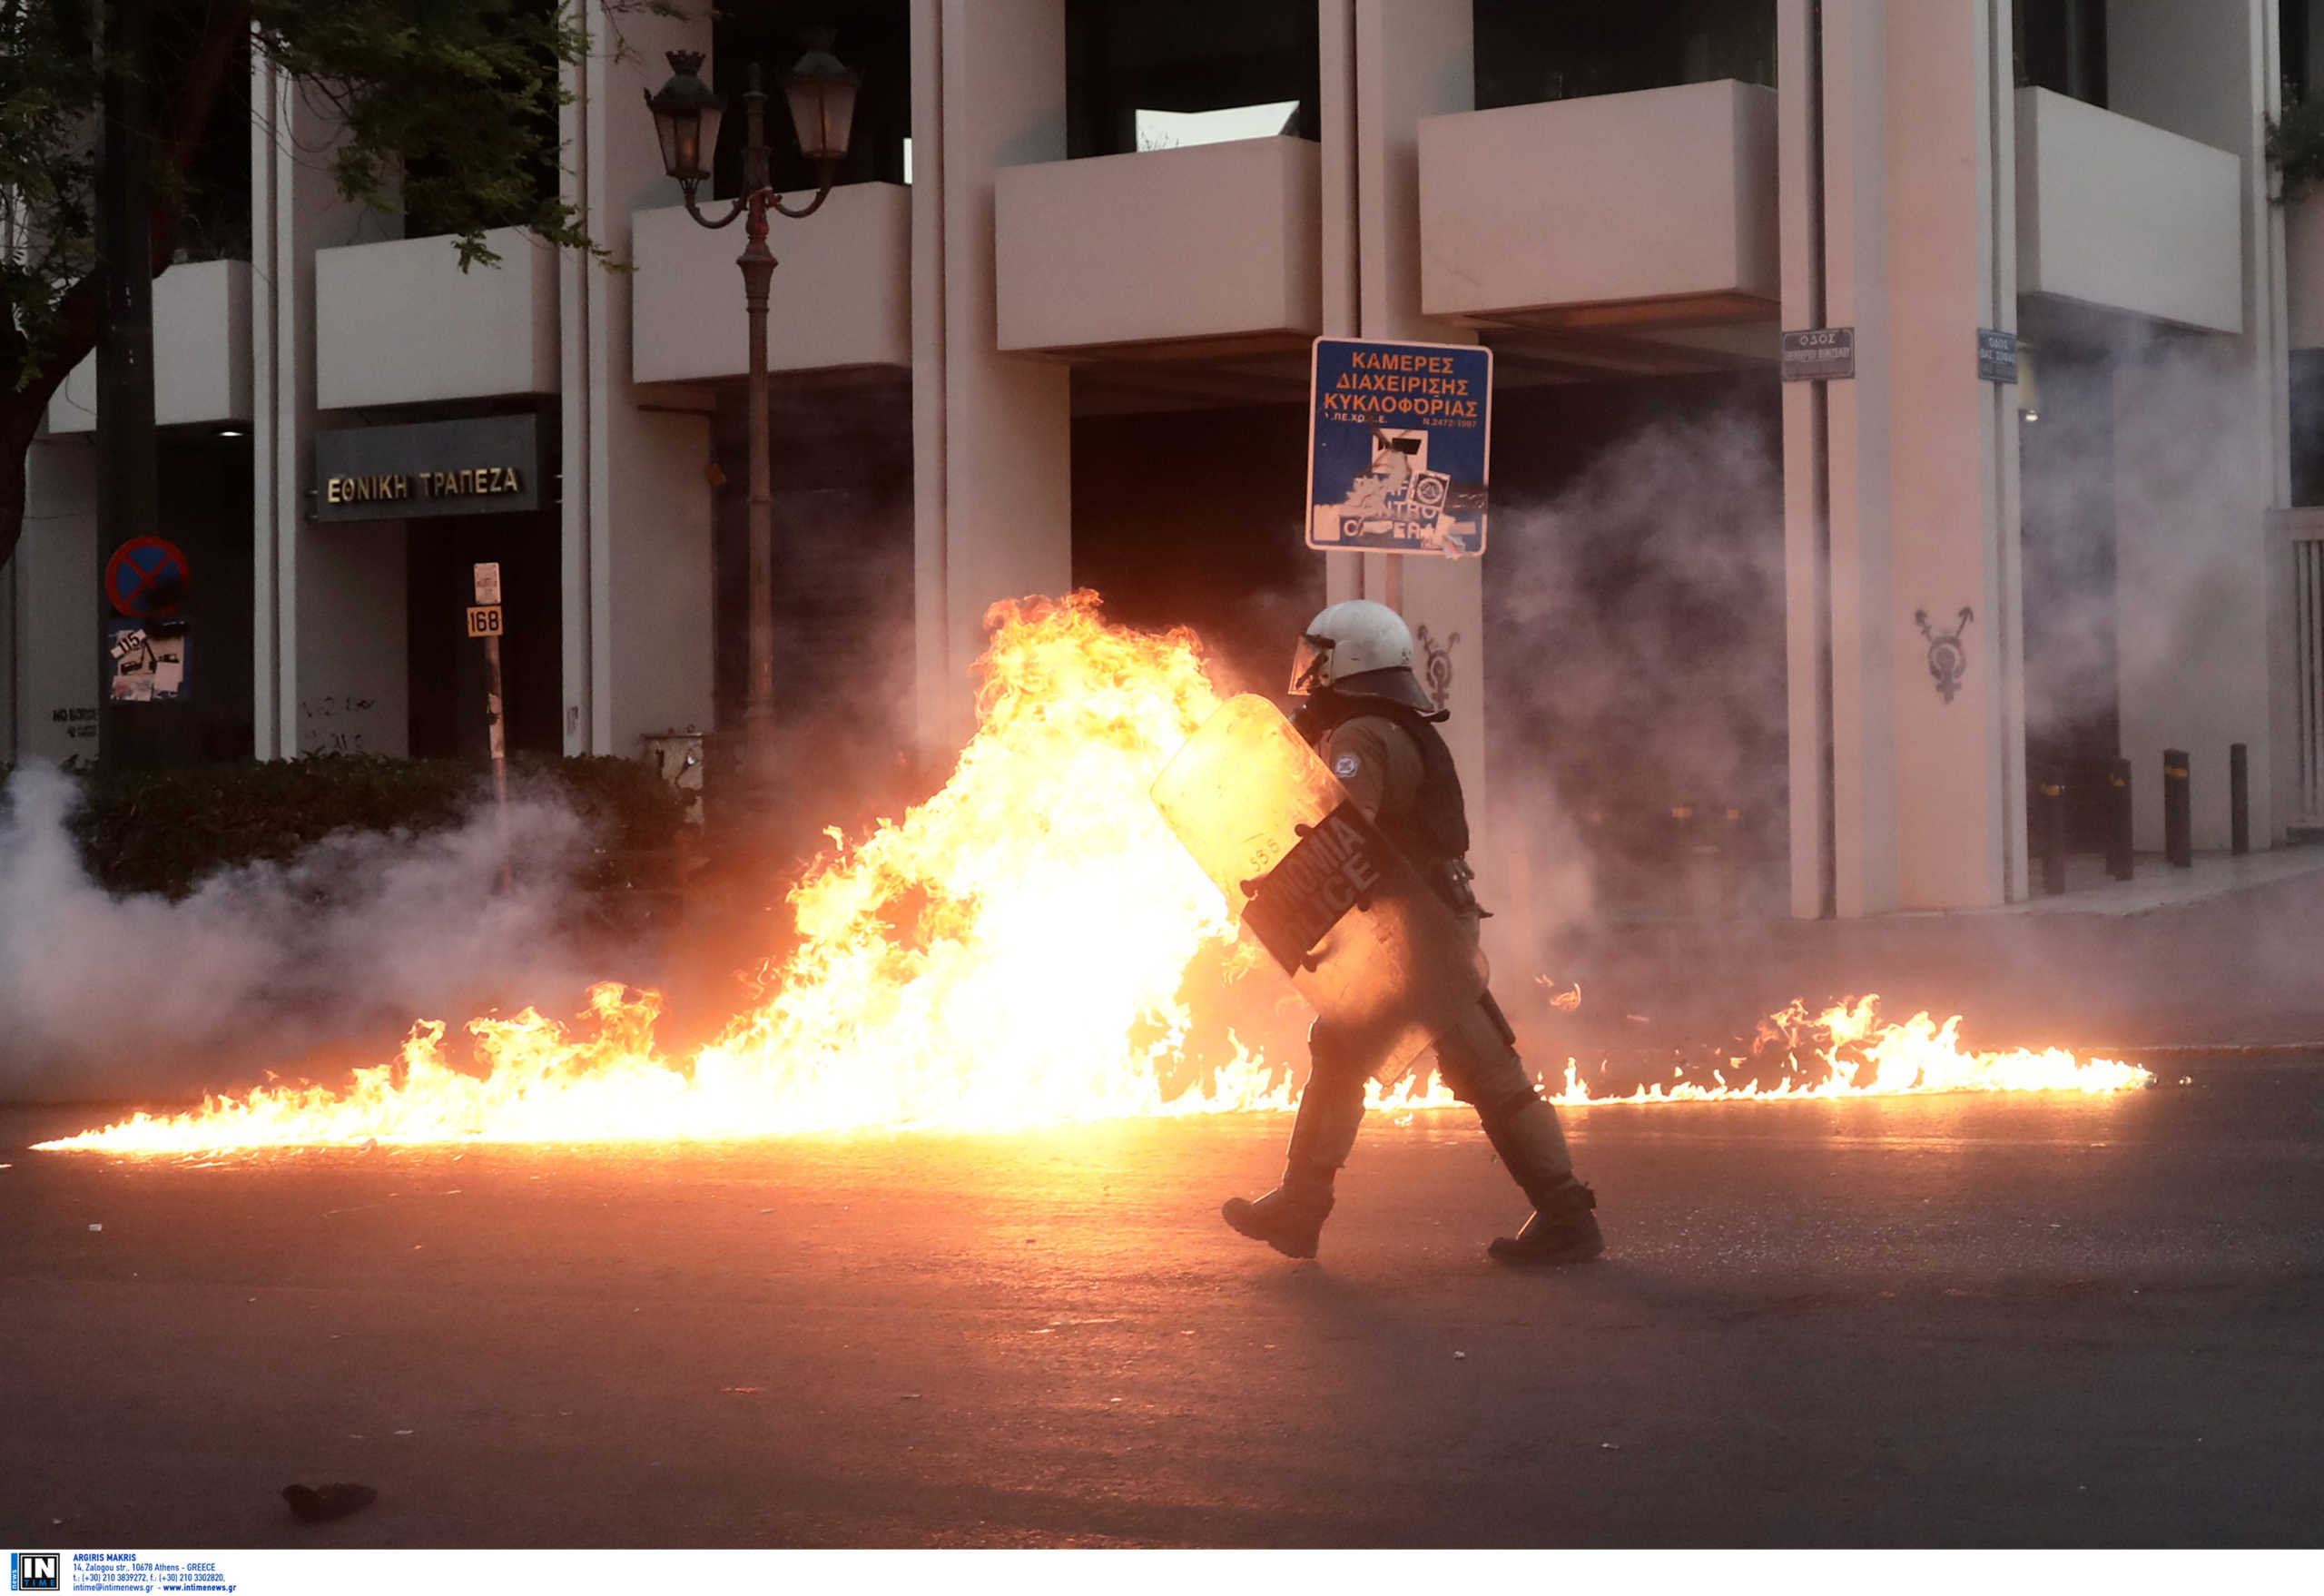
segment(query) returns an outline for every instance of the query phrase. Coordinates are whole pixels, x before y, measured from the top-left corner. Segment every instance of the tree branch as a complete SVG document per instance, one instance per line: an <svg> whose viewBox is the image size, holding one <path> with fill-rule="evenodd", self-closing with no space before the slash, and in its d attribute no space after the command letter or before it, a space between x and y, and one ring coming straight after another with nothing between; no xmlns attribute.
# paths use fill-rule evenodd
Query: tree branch
<svg viewBox="0 0 2324 1596"><path fill-rule="evenodd" d="M99 279L93 274L75 281L58 301L56 326L38 376L19 388L0 391L0 567L11 560L25 523L26 458L52 399L72 369L94 351L101 330L103 295ZM249 0L212 0L205 9L203 25L166 111L166 123L149 145L149 161L170 177L182 179L191 164L227 77L250 34ZM156 196L149 210L152 271L159 277L173 258L179 215L169 196L182 185L167 182L154 185Z"/></svg>

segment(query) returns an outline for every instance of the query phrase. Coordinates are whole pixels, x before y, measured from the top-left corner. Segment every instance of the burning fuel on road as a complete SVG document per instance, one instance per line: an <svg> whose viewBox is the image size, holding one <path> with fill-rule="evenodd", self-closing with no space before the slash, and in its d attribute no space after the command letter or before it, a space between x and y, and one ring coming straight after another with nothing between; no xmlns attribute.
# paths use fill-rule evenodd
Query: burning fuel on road
<svg viewBox="0 0 2324 1596"><path fill-rule="evenodd" d="M1145 635L1104 623L1094 595L996 606L992 642L979 666L978 729L940 792L852 844L833 832L836 852L790 893L801 945L765 974L760 1000L699 1050L676 1055L656 1047L657 994L606 983L591 990L586 1013L570 1026L530 1010L468 1021L473 1061L457 1059L441 1021L420 1021L393 1061L359 1071L346 1087L271 1085L172 1117L144 1114L44 1146L54 1149L176 1153L309 1145L721 1139L878 1128L998 1129L1088 1119L1290 1108L1294 1078L1216 1020L1232 996L1245 1008L1291 1001L1266 962L1238 945L1223 899L1167 829L1147 793L1158 770L1221 701L1191 634ZM1798 1004L1768 1020L1752 1054L1610 1096L1571 1062L1544 1082L1562 1104L1837 1098L1986 1090L2112 1092L2152 1084L2145 1069L2062 1051L1979 1053L1962 1047L1958 1019L1883 1024L1871 997L1811 1015ZM1380 1108L1448 1108L1452 1096L1425 1074L1374 1093Z"/></svg>

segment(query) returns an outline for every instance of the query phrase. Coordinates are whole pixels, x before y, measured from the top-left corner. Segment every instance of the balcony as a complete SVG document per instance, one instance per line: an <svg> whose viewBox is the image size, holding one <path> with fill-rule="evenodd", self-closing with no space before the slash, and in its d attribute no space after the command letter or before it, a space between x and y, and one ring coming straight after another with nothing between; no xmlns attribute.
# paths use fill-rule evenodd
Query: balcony
<svg viewBox="0 0 2324 1596"><path fill-rule="evenodd" d="M1321 330L1319 151L1312 142L1275 137L1015 167L999 172L996 183L998 342L1002 350L1124 354L1301 347Z"/></svg>
<svg viewBox="0 0 2324 1596"><path fill-rule="evenodd" d="M2232 154L2045 90L2017 90L2015 124L2019 291L2209 331L2236 333L2243 329L2240 162Z"/></svg>
<svg viewBox="0 0 2324 1596"><path fill-rule="evenodd" d="M1427 313L1482 322L1576 329L1773 320L1779 301L1776 92L1728 80L1430 117L1419 124L1422 309Z"/></svg>
<svg viewBox="0 0 2324 1596"><path fill-rule="evenodd" d="M865 183L835 188L816 215L803 221L773 218L770 244L779 261L770 296L769 366L777 371L875 366L908 367L911 363L910 190L898 184ZM742 279L734 262L743 244L743 222L715 232L697 225L681 207L633 212L633 377L640 383L695 381L744 376L747 347ZM724 202L704 208L713 216L724 213Z"/></svg>
<svg viewBox="0 0 2324 1596"><path fill-rule="evenodd" d="M215 261L171 266L153 281L154 401L156 424L248 422L252 414L250 322L251 268L244 261ZM95 357L92 355L74 367L50 402L46 421L53 435L94 431L96 408Z"/></svg>
<svg viewBox="0 0 2324 1596"><path fill-rule="evenodd" d="M558 389L557 259L556 251L519 229L506 227L484 235L501 264L459 271L453 239L438 237L319 250L315 262L317 405L323 409L547 393Z"/></svg>

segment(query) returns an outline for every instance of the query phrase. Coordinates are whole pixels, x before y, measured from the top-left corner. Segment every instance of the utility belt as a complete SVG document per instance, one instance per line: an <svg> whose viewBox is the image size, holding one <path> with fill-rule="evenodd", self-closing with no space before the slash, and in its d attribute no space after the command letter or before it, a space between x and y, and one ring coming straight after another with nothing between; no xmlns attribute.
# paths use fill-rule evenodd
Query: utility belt
<svg viewBox="0 0 2324 1596"><path fill-rule="evenodd" d="M1482 909L1473 892L1474 872L1464 858L1452 858L1421 869L1421 873L1441 898L1461 917L1480 920L1492 917L1491 912Z"/></svg>

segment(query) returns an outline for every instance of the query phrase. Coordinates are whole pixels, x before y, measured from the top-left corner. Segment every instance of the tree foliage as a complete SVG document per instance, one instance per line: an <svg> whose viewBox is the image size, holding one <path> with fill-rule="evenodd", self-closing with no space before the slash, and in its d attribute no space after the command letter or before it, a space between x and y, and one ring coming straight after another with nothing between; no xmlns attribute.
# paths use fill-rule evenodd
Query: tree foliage
<svg viewBox="0 0 2324 1596"><path fill-rule="evenodd" d="M2299 99L2288 93L2281 118L2266 121L2265 156L2280 176L2280 197L2286 203L2301 199L2324 175L2324 94Z"/></svg>
<svg viewBox="0 0 2324 1596"><path fill-rule="evenodd" d="M558 108L569 99L558 69L619 40L590 40L578 0L146 0L148 47L130 67L143 77L151 110L152 263L157 272L170 263L201 195L194 160L214 116L236 107L255 51L341 134L324 151L293 150L294 158L325 163L340 194L352 202L428 218L432 231L455 236L462 267L496 261L482 236L490 228L520 224L552 244L598 252L582 215L558 195ZM102 0L0 0L0 566L12 553L23 523L24 456L55 387L95 345L101 318L94 185L106 58ZM601 12L677 14L670 0L607 0Z"/></svg>

